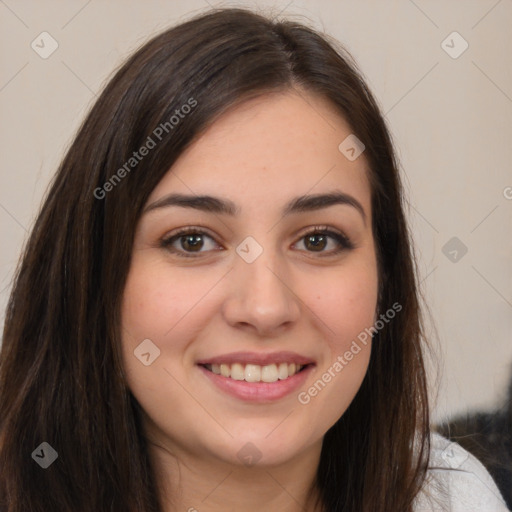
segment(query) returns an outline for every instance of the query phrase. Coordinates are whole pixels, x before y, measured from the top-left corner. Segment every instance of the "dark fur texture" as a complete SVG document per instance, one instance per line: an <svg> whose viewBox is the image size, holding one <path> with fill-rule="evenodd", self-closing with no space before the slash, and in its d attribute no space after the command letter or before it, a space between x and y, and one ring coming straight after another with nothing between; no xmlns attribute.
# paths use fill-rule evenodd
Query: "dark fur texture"
<svg viewBox="0 0 512 512"><path fill-rule="evenodd" d="M504 498L508 508L512 510L512 377L508 388L508 394L504 407L492 413L475 412L464 415L459 415L436 427L437 432L458 443L482 462L493 478Z"/></svg>

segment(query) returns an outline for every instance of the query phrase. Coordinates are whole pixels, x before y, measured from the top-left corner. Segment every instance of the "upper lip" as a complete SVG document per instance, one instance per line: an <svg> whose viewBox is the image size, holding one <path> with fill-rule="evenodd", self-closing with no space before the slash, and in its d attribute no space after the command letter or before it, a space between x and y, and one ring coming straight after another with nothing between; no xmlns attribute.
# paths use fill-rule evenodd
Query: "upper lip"
<svg viewBox="0 0 512 512"><path fill-rule="evenodd" d="M236 363L245 364L253 364L263 366L272 364L289 363L294 363L300 365L305 365L315 363L312 359L290 351L282 351L280 352L267 353L247 352L235 352L203 359L197 362L198 365L215 364L232 364Z"/></svg>

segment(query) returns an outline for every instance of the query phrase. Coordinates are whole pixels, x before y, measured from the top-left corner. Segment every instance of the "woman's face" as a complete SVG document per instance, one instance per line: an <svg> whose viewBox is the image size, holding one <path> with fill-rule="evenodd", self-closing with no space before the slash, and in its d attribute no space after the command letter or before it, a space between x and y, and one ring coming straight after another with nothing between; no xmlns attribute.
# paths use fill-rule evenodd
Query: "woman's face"
<svg viewBox="0 0 512 512"><path fill-rule="evenodd" d="M290 92L253 99L223 115L179 158L151 194L137 228L131 265L123 299L123 357L130 390L144 409L147 436L173 454L238 464L281 464L309 451L319 450L324 433L342 416L356 394L367 369L371 348L368 336L361 335L375 321L378 281L367 165L363 154L354 160L351 149L342 152L338 147L351 133L350 127L322 98Z"/></svg>

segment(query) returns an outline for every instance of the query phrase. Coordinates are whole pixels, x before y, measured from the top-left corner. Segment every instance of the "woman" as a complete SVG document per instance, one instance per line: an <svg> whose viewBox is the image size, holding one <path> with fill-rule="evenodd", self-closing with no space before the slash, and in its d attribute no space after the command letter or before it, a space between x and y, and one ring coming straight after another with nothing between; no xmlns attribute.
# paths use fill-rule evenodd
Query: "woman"
<svg viewBox="0 0 512 512"><path fill-rule="evenodd" d="M402 193L391 141L376 103L347 53L307 27L289 22L275 22L245 10L225 9L199 16L154 38L133 55L114 76L87 117L59 169L25 249L8 308L0 364L0 445L2 510L145 511L209 510L408 511L476 509L480 498L494 510L504 510L499 493L483 468L441 437L430 438L422 333L413 259L402 207ZM475 465L451 486L451 472L429 470L429 460L446 469ZM479 491L468 505L460 494L466 484Z"/></svg>

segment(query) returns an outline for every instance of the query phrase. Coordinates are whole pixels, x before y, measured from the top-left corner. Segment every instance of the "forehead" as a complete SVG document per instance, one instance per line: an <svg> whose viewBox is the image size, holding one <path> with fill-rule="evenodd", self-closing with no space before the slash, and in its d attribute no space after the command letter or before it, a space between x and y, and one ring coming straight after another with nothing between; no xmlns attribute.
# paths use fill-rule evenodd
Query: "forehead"
<svg viewBox="0 0 512 512"><path fill-rule="evenodd" d="M230 109L222 115L185 150L149 197L149 202L171 192L219 195L232 198L243 209L243 202L260 204L262 211L271 203L279 205L292 196L321 193L334 189L356 196L368 212L370 207L370 193L367 164L363 154L352 162L340 151L339 146L352 132L351 127L326 99L302 91L291 91L264 95L247 101Z"/></svg>

